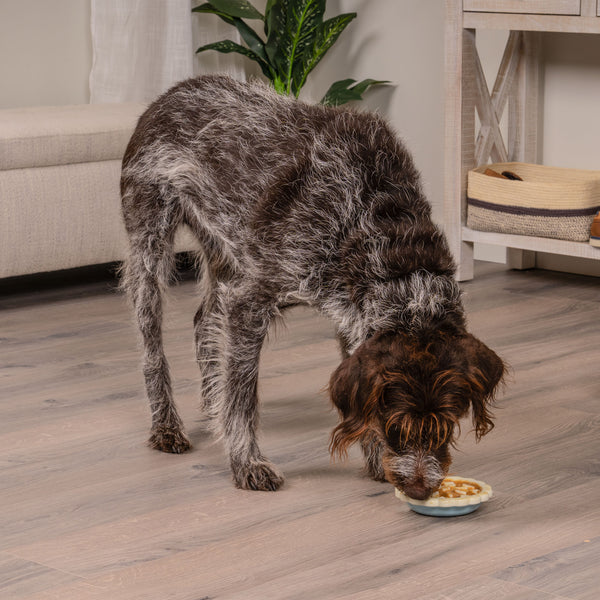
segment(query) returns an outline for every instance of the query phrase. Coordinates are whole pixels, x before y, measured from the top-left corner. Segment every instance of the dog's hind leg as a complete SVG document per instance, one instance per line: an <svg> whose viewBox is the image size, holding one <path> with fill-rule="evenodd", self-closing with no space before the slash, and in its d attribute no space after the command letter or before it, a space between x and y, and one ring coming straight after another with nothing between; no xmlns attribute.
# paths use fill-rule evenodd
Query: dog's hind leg
<svg viewBox="0 0 600 600"><path fill-rule="evenodd" d="M176 209L165 202L159 215L141 207L138 190L136 200L124 193L123 208L125 221L130 240L130 252L123 268L122 286L127 292L133 305L142 340L144 353L143 364L144 379L152 416L151 434L149 440L150 446L163 452L182 453L191 447L174 402L168 363L163 349L162 328L163 290L168 285L174 266L174 235L179 221ZM155 206L155 202L146 206Z"/></svg>
<svg viewBox="0 0 600 600"><path fill-rule="evenodd" d="M215 387L220 384L222 377L218 375L221 362L221 354L222 348L219 347L222 319L219 315L216 305L217 296L214 278L207 265L207 258L203 256L201 266L200 287L199 292L201 303L194 317L194 337L196 360L200 371L203 408L207 415L214 419L212 403L219 394Z"/></svg>
<svg viewBox="0 0 600 600"><path fill-rule="evenodd" d="M262 297L257 285L254 292L245 286L232 286L222 282L216 286L211 313L204 316L203 324L206 352L203 367L204 403L215 428L224 441L229 454L233 478L236 486L243 489L273 491L279 488L283 482L283 478L262 454L257 443L258 409L257 384L260 352L272 318L276 310L275 303Z"/></svg>

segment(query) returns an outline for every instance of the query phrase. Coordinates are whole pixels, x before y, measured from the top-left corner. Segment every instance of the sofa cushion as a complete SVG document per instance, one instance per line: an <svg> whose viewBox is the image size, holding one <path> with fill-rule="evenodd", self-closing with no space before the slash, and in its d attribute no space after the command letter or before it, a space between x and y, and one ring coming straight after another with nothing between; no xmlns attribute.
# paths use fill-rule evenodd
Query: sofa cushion
<svg viewBox="0 0 600 600"><path fill-rule="evenodd" d="M113 160L53 166L43 168L0 170L0 278L43 272L122 260L127 254L128 242L122 217L119 184L121 160ZM199 247L188 229L180 229L176 238L176 251L192 250Z"/></svg>
<svg viewBox="0 0 600 600"><path fill-rule="evenodd" d="M96 104L48 107L32 107L0 110L0 170L50 166L99 161L121 159L140 115L145 110L145 105L134 103L121 103L119 104Z"/></svg>

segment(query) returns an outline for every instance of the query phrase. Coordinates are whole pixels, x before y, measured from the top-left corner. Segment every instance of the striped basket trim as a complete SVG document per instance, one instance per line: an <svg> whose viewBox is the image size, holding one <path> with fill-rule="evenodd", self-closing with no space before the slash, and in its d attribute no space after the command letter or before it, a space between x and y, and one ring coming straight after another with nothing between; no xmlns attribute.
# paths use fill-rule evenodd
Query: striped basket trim
<svg viewBox="0 0 600 600"><path fill-rule="evenodd" d="M594 216L600 209L600 205L588 208L570 209L557 209L535 208L518 206L502 205L469 197L467 201L470 206L476 207L503 213L521 215L543 217L556 217L560 218L582 216Z"/></svg>

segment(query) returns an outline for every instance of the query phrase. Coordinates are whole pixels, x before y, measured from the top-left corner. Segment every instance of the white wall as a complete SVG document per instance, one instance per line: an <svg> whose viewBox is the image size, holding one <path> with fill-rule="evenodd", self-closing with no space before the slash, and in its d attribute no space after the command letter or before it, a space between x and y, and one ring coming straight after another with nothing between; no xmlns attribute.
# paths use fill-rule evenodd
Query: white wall
<svg viewBox="0 0 600 600"><path fill-rule="evenodd" d="M544 56L545 60L544 81L543 141L541 151L541 160L547 165L600 170L600 35L549 34L544 37ZM571 259L554 255L538 254L536 261L537 267L562 271L570 271L588 275L600 276L600 261Z"/></svg>
<svg viewBox="0 0 600 600"><path fill-rule="evenodd" d="M543 159L547 165L600 170L600 35L549 34L544 39L544 54L545 58L544 83Z"/></svg>
<svg viewBox="0 0 600 600"><path fill-rule="evenodd" d="M85 103L89 100L88 79L92 57L90 27L90 0L0 0L0 108L40 105L57 105Z"/></svg>
<svg viewBox="0 0 600 600"><path fill-rule="evenodd" d="M348 77L390 79L394 84L368 93L366 105L386 115L413 152L417 166L421 170L425 189L434 207L434 216L440 220L443 188L444 0L328 0L328 14L356 11L358 15L315 71L306 95L318 100L332 81ZM88 77L91 64L90 15L89 0L0 0L0 107L88 102ZM580 36L552 34L545 37L544 103L545 107L541 154L545 164L600 169L600 114L600 36ZM506 37L504 32L486 32L478 35L484 69L491 75L499 62ZM483 257L500 259L504 253L485 251ZM266 0L255 0L256 7L263 9Z"/></svg>

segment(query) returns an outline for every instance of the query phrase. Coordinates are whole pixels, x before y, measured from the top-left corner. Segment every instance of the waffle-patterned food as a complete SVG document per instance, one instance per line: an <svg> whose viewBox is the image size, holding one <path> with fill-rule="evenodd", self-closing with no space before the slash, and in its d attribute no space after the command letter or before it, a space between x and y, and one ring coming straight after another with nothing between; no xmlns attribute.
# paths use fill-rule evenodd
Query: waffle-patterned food
<svg viewBox="0 0 600 600"><path fill-rule="evenodd" d="M463 507L471 505L477 505L488 500L492 495L492 490L490 485L483 482L468 478L456 476L448 476L443 481L438 490L433 493L427 500L418 500L408 497L401 490L396 489L395 493L397 497L413 506L442 507Z"/></svg>

